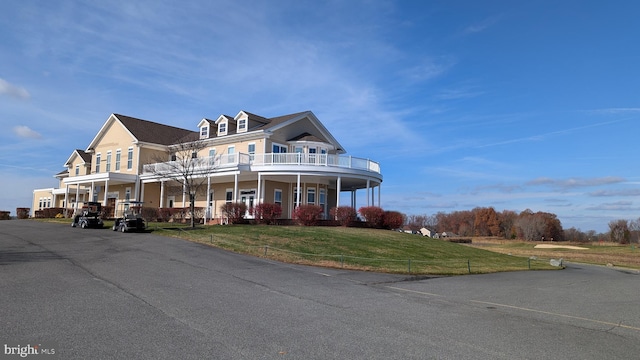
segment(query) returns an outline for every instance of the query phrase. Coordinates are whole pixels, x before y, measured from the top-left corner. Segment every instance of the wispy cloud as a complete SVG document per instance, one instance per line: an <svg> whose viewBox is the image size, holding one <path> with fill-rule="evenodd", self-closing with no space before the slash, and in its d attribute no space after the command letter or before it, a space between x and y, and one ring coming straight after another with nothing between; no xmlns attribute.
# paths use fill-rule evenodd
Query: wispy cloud
<svg viewBox="0 0 640 360"><path fill-rule="evenodd" d="M27 126L22 125L20 126L16 126L12 129L15 134L20 137L23 138L37 139L42 138L41 134L33 130Z"/></svg>
<svg viewBox="0 0 640 360"><path fill-rule="evenodd" d="M612 190L602 190L591 192L588 193L588 195L596 197L602 197L625 196L640 196L640 189L634 188L634 189Z"/></svg>
<svg viewBox="0 0 640 360"><path fill-rule="evenodd" d="M625 178L610 176L612 177L588 178L577 178L559 179L555 179L544 177L537 178L526 183L529 186L548 186L565 189L569 188L588 187L606 185L614 184L624 182Z"/></svg>
<svg viewBox="0 0 640 360"><path fill-rule="evenodd" d="M640 207L634 207L633 202L629 201L620 201L616 202L610 203L605 203L593 206L588 207L584 208L587 210L604 211L633 211L640 210Z"/></svg>
<svg viewBox="0 0 640 360"><path fill-rule="evenodd" d="M0 95L7 95L7 96L19 99L26 99L30 98L29 92L25 89L21 87L12 84L5 80L0 77Z"/></svg>
<svg viewBox="0 0 640 360"><path fill-rule="evenodd" d="M463 33L468 35L469 34L473 34L482 32L486 30L496 24L502 17L502 15L497 15L486 18L479 22L470 25L464 29Z"/></svg>

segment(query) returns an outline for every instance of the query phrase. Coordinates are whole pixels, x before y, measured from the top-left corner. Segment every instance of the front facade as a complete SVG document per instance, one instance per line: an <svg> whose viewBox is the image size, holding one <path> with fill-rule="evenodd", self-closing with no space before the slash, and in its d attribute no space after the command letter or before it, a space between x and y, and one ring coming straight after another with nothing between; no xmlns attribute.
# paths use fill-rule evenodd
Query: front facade
<svg viewBox="0 0 640 360"><path fill-rule="evenodd" d="M356 190L366 190L366 205L380 205L380 188L382 177L379 164L370 160L346 155L344 149L315 116L311 111L270 118L241 111L234 117L223 114L215 120L203 119L197 124L197 132L117 114L111 115L85 150L75 149L63 166L67 169L55 175L60 187L34 190L32 212L46 208L77 209L83 202L96 201L112 209L118 209L118 204L127 201L143 201L145 207L166 208L184 208L189 206L190 196L166 169L175 169L176 153L187 145L196 144L192 157L197 170L189 174L201 183L194 195L196 207L204 209L202 216L207 221L223 221L220 207L226 203L243 201L248 207L246 218L252 218L252 208L259 203L277 203L283 208L282 218L291 218L293 211L298 204L312 204L321 206L327 219L330 209L341 203L341 196L350 196L351 206L356 207Z"/></svg>

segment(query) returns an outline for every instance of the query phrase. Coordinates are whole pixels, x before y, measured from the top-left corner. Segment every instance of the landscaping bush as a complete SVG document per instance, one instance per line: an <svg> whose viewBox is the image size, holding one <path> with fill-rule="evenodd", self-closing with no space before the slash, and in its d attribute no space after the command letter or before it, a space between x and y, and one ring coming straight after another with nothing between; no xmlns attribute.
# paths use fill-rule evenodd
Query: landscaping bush
<svg viewBox="0 0 640 360"><path fill-rule="evenodd" d="M403 225L405 221L405 217L402 213L395 211L385 211L383 215L383 226L388 229L398 229Z"/></svg>
<svg viewBox="0 0 640 360"><path fill-rule="evenodd" d="M260 223L269 225L274 223L276 219L280 217L282 213L282 209L280 205L271 203L259 203L254 208L254 213L256 220Z"/></svg>
<svg viewBox="0 0 640 360"><path fill-rule="evenodd" d="M296 208L293 213L293 217L302 225L307 226L313 226L317 224L320 219L323 212L322 206L314 205L310 205L301 205Z"/></svg>
<svg viewBox="0 0 640 360"><path fill-rule="evenodd" d="M11 219L10 215L10 211L0 211L0 220L9 220Z"/></svg>
<svg viewBox="0 0 640 360"><path fill-rule="evenodd" d="M31 208L17 208L16 211L16 215L18 219L26 219L29 217L30 209Z"/></svg>
<svg viewBox="0 0 640 360"><path fill-rule="evenodd" d="M330 213L331 217L335 219L342 226L347 226L357 219L357 215L356 211L353 207L345 206L331 208Z"/></svg>
<svg viewBox="0 0 640 360"><path fill-rule="evenodd" d="M143 207L142 210L142 217L148 221L157 221L159 217L159 210L158 208L150 207Z"/></svg>
<svg viewBox="0 0 640 360"><path fill-rule="evenodd" d="M241 222L244 218L247 208L246 204L240 202L235 203L226 203L220 207L221 213L222 211L223 216L227 218L230 224L235 224Z"/></svg>
<svg viewBox="0 0 640 360"><path fill-rule="evenodd" d="M367 223L368 227L378 228L382 228L384 219L384 212L382 208L374 206L369 206L367 207L361 207L358 211L363 218L364 218Z"/></svg>

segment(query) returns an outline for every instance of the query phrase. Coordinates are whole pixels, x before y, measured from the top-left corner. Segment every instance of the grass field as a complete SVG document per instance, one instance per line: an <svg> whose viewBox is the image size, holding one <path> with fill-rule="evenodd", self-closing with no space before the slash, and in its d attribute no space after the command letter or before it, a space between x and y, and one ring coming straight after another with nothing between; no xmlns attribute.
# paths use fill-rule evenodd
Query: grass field
<svg viewBox="0 0 640 360"><path fill-rule="evenodd" d="M177 237L238 252L285 262L339 268L419 275L449 275L475 273L485 273L534 269L558 269L549 265L548 259L531 260L527 257L508 255L469 246L402 233L384 230L336 227L266 226L254 225L234 225L230 226L211 226L193 230L181 228L167 229L158 228L154 233Z"/></svg>
<svg viewBox="0 0 640 360"><path fill-rule="evenodd" d="M572 246L586 248L581 250L565 248L553 248L547 249L534 247L537 245L548 245L552 242L529 242L508 240L492 238L474 238L472 246L504 254L511 254L516 256L550 258L562 258L567 261L604 265L611 265L636 269L640 269L640 251L637 244L623 245L606 242L572 243L560 242L552 244L558 246Z"/></svg>

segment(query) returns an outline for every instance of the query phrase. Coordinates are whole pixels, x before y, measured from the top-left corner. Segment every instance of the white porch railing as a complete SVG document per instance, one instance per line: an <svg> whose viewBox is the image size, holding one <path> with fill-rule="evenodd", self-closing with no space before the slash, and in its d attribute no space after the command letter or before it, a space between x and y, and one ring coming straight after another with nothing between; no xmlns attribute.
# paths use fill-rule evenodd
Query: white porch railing
<svg viewBox="0 0 640 360"><path fill-rule="evenodd" d="M276 166L287 165L303 165L337 167L370 171L380 174L380 167L379 163L368 159L360 158L344 155L320 154L296 153L280 153L254 154L237 153L233 154L219 155L212 157L195 158L191 159L183 165L179 162L175 161L160 163L148 164L143 166L143 173L154 173L154 174L179 171L187 165L194 170L213 170L219 168L232 167L240 165Z"/></svg>

